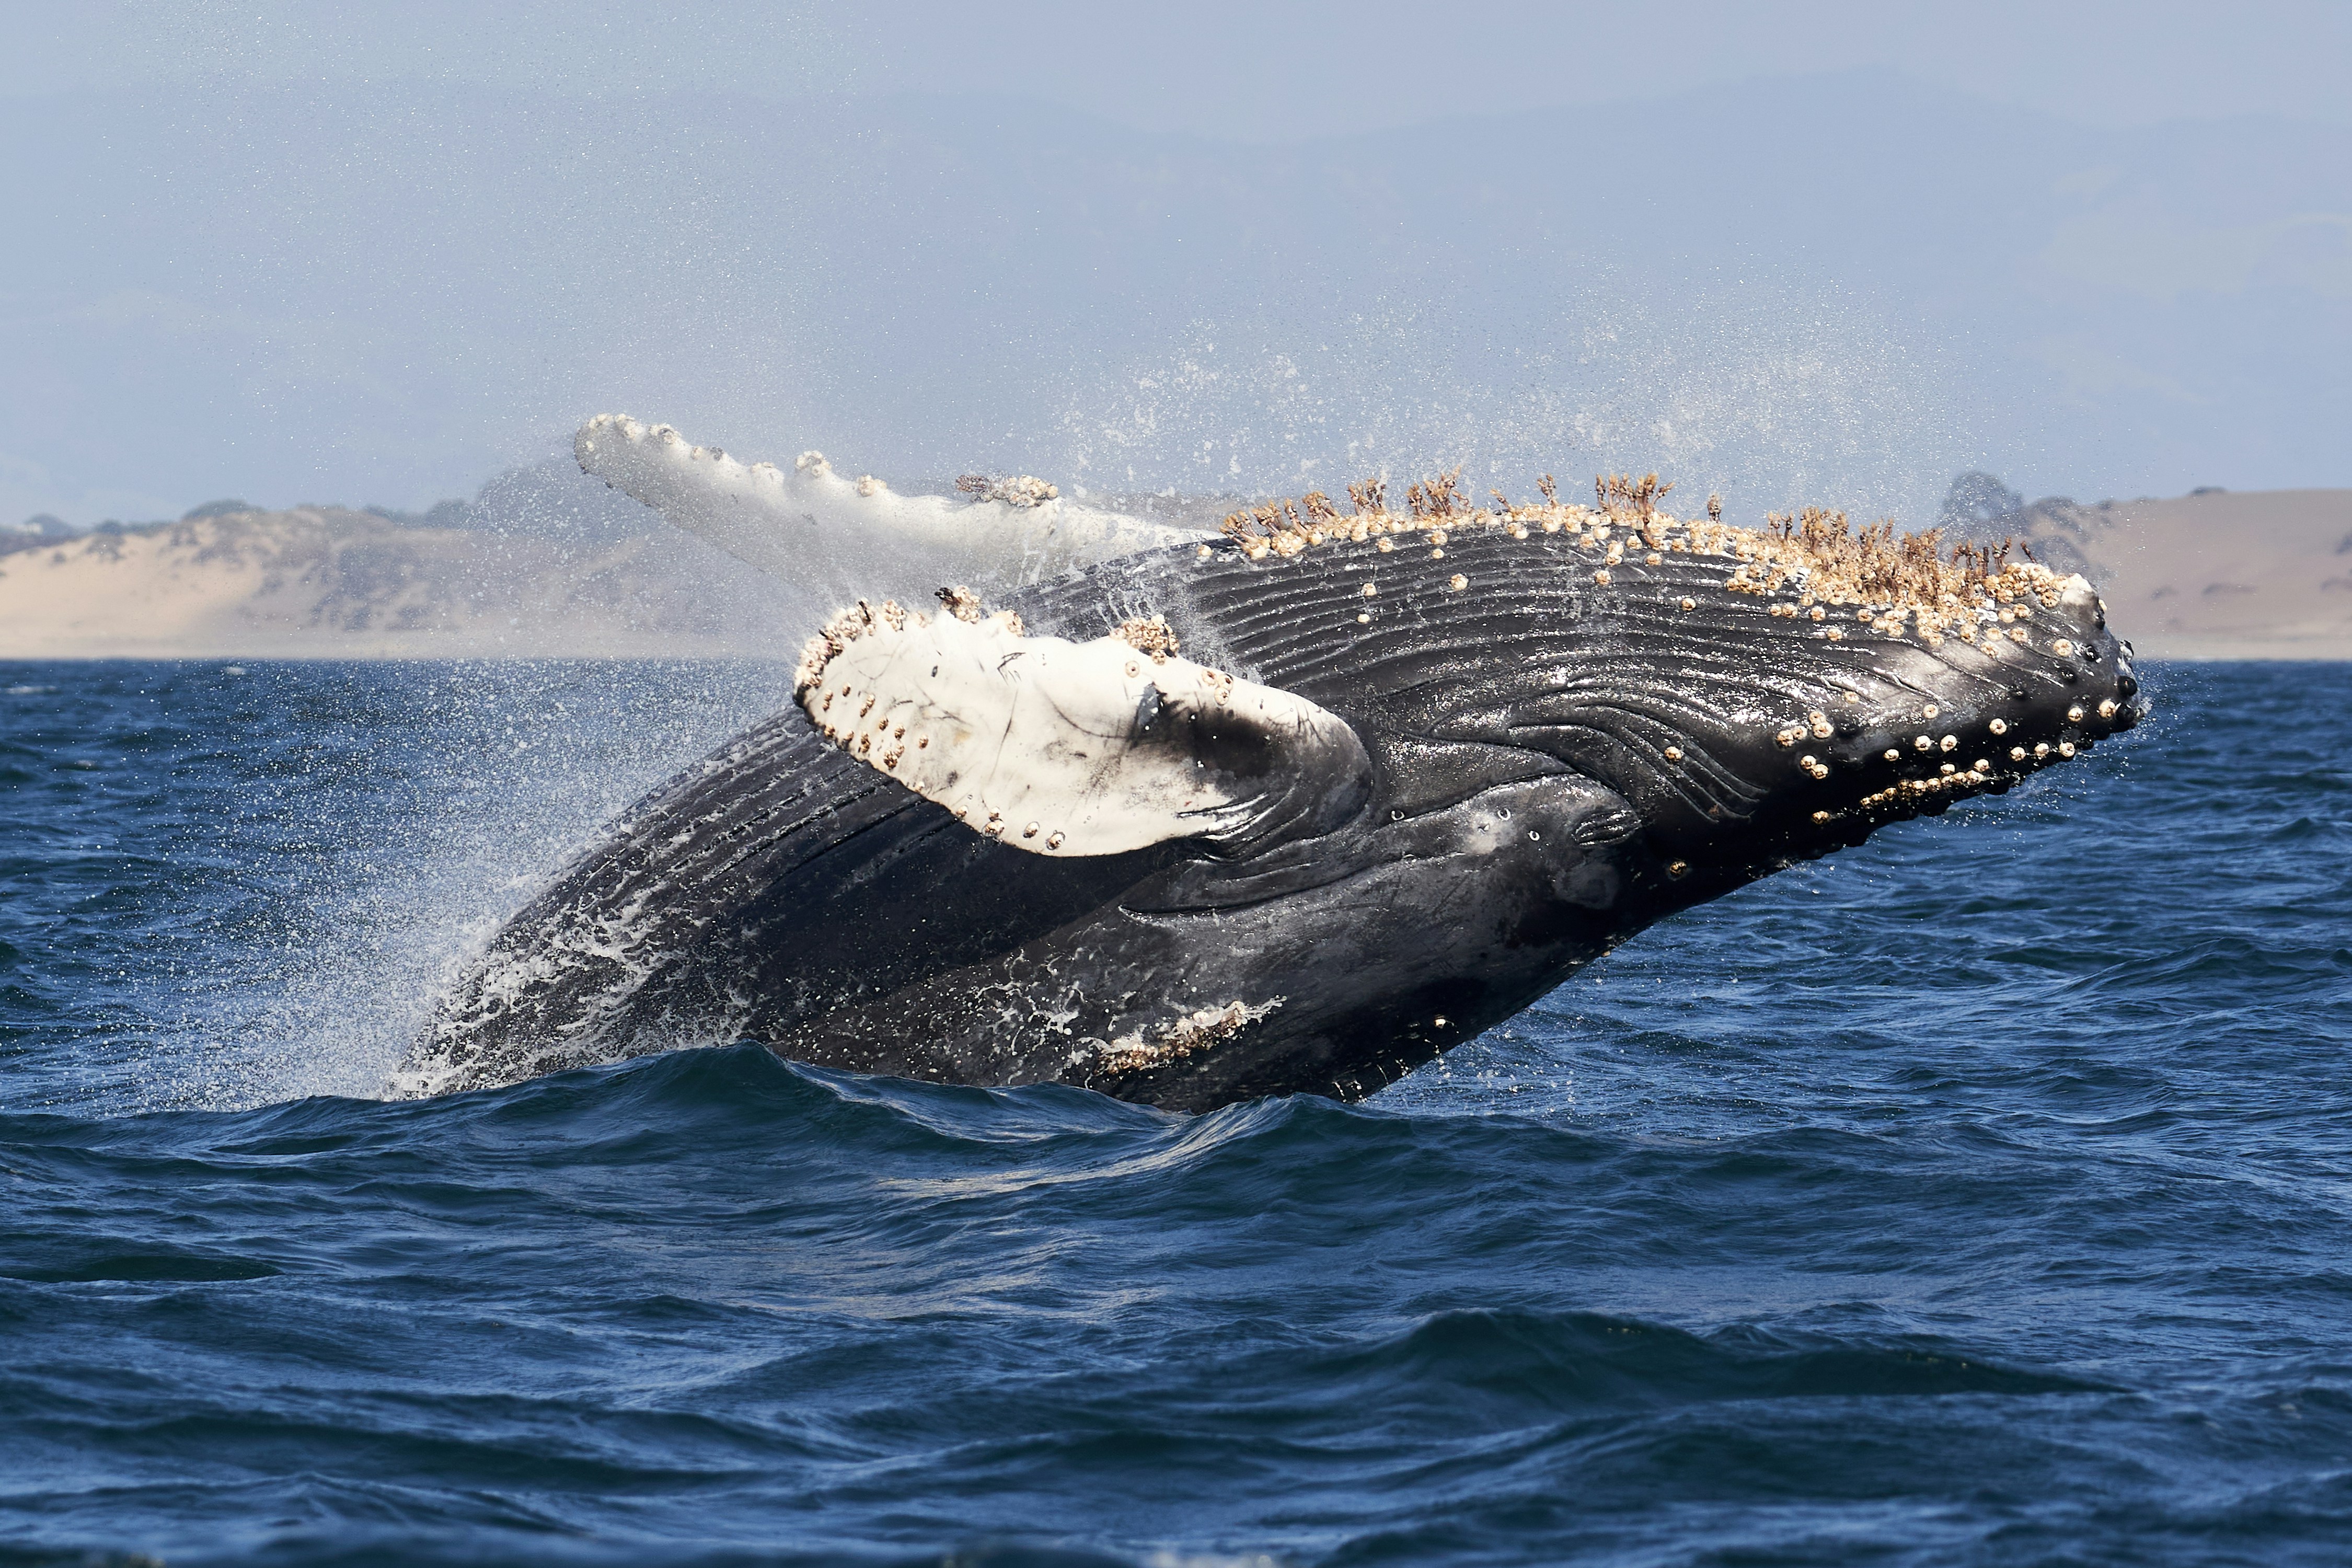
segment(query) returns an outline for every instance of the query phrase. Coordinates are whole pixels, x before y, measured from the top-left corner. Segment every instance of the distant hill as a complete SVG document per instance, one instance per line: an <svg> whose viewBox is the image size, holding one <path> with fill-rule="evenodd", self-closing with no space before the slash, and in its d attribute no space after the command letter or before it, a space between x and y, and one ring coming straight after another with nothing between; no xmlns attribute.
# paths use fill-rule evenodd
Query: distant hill
<svg viewBox="0 0 2352 1568"><path fill-rule="evenodd" d="M780 595L751 573L697 541L656 524L619 537L412 525L380 514L330 506L272 511L247 510L83 535L0 554L0 658L161 657L310 658L785 655L798 650L779 646Z"/></svg>
<svg viewBox="0 0 2352 1568"><path fill-rule="evenodd" d="M2179 658L2352 658L2352 489L2232 493L2211 489L2177 500L2112 501L2083 506L2063 500L2039 501L2010 520L2036 554L2050 564L2084 571L2101 589L2116 628L2147 657Z"/></svg>

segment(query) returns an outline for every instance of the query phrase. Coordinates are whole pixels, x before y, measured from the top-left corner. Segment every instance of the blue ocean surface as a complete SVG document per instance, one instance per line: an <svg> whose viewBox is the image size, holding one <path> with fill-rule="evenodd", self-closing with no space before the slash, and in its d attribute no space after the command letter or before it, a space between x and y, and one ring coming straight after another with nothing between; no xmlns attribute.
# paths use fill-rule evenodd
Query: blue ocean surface
<svg viewBox="0 0 2352 1568"><path fill-rule="evenodd" d="M1651 931L1518 1019L1358 1107L1303 1097L1172 1116L1059 1087L985 1092L807 1069L746 1046L682 1053L436 1100L387 1100L382 1087L451 967L614 809L784 696L785 671L764 665L0 664L0 1563L2343 1563L2352 1542L2352 668L2305 664L2158 668L2153 720L2068 769L1780 876Z"/></svg>

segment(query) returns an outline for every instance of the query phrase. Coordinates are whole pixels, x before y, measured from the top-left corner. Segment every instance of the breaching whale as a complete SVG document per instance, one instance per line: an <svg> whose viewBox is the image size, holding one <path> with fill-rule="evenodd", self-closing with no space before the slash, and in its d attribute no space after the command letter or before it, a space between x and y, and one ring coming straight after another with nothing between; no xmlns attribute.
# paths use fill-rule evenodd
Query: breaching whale
<svg viewBox="0 0 2352 1568"><path fill-rule="evenodd" d="M2141 718L2140 687L2089 583L1998 552L1810 510L1750 529L1670 513L1656 479L1597 480L1592 501L1467 502L1449 475L1410 487L1399 510L1380 481L1237 511L1209 539L1063 501L1034 480L970 482L965 504L841 478L812 453L792 469L742 465L660 428L607 416L581 431L582 464L758 565L790 572L824 536L879 529L894 545L876 593L834 616L802 651L795 702L634 805L497 934L441 1001L398 1080L415 1093L487 1085L659 1049L748 1038L813 1064L982 1086L1062 1081L1174 1110L1296 1090L1359 1099L1532 1004L1583 964L1662 918L1895 823L2009 788ZM961 581L1008 561L1015 585L992 608Z"/></svg>

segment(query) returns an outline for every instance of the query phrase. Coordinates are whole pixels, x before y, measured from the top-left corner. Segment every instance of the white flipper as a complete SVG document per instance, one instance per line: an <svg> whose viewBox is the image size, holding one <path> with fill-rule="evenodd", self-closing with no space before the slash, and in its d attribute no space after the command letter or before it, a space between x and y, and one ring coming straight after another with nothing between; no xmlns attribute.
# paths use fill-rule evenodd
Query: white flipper
<svg viewBox="0 0 2352 1568"><path fill-rule="evenodd" d="M950 811L975 830L1035 854L1102 857L1180 838L1202 838L1219 846L1262 845L1276 835L1320 831L1354 814L1369 792L1370 761L1350 725L1311 701L1169 656L1155 658L1112 636L1085 643L1022 635L1013 616L998 615L972 625L945 614L927 617L887 604L839 616L811 646L802 669L799 701L821 730L850 753Z"/></svg>
<svg viewBox="0 0 2352 1568"><path fill-rule="evenodd" d="M898 495L878 480L840 477L818 453L803 453L790 471L766 462L746 465L718 448L694 446L668 426L647 426L625 416L603 415L589 421L575 434L574 453L583 469L660 511L667 521L784 582L806 586L856 567L860 581L912 597L939 581L1035 582L1076 567L1205 535L1046 496L1042 485L1012 500Z"/></svg>

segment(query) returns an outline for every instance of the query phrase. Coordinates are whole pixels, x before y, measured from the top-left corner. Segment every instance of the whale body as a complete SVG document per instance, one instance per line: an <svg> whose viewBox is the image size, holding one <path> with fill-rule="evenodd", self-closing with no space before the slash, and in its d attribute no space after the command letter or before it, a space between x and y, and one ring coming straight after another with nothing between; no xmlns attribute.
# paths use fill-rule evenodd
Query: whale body
<svg viewBox="0 0 2352 1568"><path fill-rule="evenodd" d="M440 1004L401 1077L413 1092L488 1085L657 1049L750 1038L817 1065L984 1086L1059 1081L1181 1110L1286 1091L1359 1099L1531 1005L1583 964L1668 914L1976 794L1998 794L2137 721L2146 710L2128 657L2084 579L1808 514L1754 531L1669 515L1653 485L1603 484L1592 503L1470 509L1441 480L1393 512L1375 485L1345 514L1321 495L1236 515L1216 541L1097 537L1095 553L988 606L963 586L849 606L807 646L793 705L732 741L635 805L498 933Z"/></svg>

